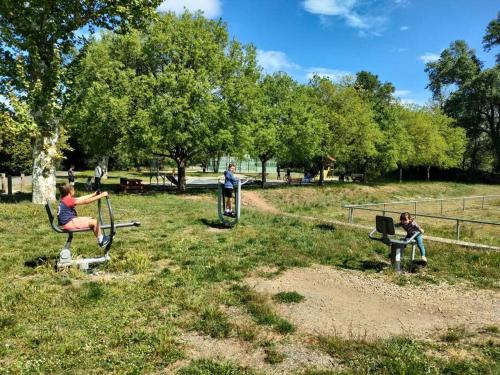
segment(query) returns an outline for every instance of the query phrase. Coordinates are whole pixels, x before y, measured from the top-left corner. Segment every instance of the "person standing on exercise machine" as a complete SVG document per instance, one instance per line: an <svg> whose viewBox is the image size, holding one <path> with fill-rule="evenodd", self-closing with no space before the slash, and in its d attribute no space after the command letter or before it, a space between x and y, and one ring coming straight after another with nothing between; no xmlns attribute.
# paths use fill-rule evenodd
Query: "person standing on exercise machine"
<svg viewBox="0 0 500 375"><path fill-rule="evenodd" d="M225 180L224 185L224 195L226 198L226 208L224 214L226 216L234 216L232 208L232 201L234 186L238 183L238 179L234 178L235 167L235 163L230 163L227 170L224 173Z"/></svg>

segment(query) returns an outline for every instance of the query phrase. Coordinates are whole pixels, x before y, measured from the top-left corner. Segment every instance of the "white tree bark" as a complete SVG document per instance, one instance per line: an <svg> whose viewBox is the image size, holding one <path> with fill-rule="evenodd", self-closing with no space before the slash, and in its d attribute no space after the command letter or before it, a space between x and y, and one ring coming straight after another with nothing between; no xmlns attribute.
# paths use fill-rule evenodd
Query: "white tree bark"
<svg viewBox="0 0 500 375"><path fill-rule="evenodd" d="M103 170L103 175L102 179L107 179L108 177L108 172L109 156L104 156L101 158L101 162L100 164Z"/></svg>
<svg viewBox="0 0 500 375"><path fill-rule="evenodd" d="M54 134L50 136L39 136L35 141L33 149L33 157L34 161L33 165L32 186L32 202L36 204L45 204L48 200L55 201L56 197L56 168L55 164L57 157L57 143L59 136L59 132L54 132Z"/></svg>

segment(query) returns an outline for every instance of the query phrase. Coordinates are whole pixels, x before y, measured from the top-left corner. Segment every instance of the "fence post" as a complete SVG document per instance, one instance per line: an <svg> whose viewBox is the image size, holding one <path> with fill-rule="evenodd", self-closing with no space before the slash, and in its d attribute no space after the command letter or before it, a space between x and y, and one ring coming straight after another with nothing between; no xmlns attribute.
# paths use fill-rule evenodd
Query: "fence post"
<svg viewBox="0 0 500 375"><path fill-rule="evenodd" d="M8 195L12 195L13 193L12 184L13 180L12 182L12 176L9 175L7 178L7 193Z"/></svg>
<svg viewBox="0 0 500 375"><path fill-rule="evenodd" d="M349 207L349 223L353 223L353 208L351 207Z"/></svg>
<svg viewBox="0 0 500 375"><path fill-rule="evenodd" d="M443 213L443 201L441 198L440 205L441 203L440 214L442 217Z"/></svg>
<svg viewBox="0 0 500 375"><path fill-rule="evenodd" d="M461 221L457 220L456 229L456 234L457 240L460 240L460 222Z"/></svg>
<svg viewBox="0 0 500 375"><path fill-rule="evenodd" d="M417 203L415 200L414 205L414 216L416 219L417 213Z"/></svg>

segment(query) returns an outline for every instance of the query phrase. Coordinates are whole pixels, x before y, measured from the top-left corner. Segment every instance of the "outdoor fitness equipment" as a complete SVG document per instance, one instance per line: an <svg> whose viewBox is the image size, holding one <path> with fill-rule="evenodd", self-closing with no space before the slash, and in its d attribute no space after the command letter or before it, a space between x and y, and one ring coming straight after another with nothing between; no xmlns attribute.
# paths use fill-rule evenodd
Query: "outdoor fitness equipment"
<svg viewBox="0 0 500 375"><path fill-rule="evenodd" d="M103 219L101 199L97 200L98 212L98 219L103 235L106 235L106 230L109 230L109 241L104 250L104 255L100 257L92 258L72 259L70 249L73 238L73 233L78 232L87 232L93 230L89 228L67 230L60 227L57 222L57 218L53 214L51 205L49 200L45 206L52 229L58 233L67 233L68 237L64 246L60 252L60 256L57 265L58 269L74 265L75 266L82 270L88 271L91 265L104 263L110 259L109 255L114 236L116 233L116 229L120 228L133 226L137 227L141 225L139 221L135 221L120 223L115 223L109 196L106 196L106 203L109 214L109 224L105 224Z"/></svg>
<svg viewBox="0 0 500 375"><path fill-rule="evenodd" d="M391 235L395 235L395 228L393 219L390 217L376 215L376 228L369 233L369 239L380 241L389 246L390 248L390 252L391 264L396 272L402 272L401 266L401 262L404 250L407 245L412 245L412 250L410 264L410 269L412 269L415 256L416 241L415 239L421 232L416 233L408 239L401 240L388 237ZM381 233L381 237L374 237L375 232Z"/></svg>
<svg viewBox="0 0 500 375"><path fill-rule="evenodd" d="M219 218L224 226L229 228L237 224L240 218L241 192L241 186L247 183L249 180L242 181L238 179L237 186L233 191L234 204L233 208L234 216L225 216L224 214L226 207L226 198L224 188L224 182L219 179L218 182L218 214Z"/></svg>

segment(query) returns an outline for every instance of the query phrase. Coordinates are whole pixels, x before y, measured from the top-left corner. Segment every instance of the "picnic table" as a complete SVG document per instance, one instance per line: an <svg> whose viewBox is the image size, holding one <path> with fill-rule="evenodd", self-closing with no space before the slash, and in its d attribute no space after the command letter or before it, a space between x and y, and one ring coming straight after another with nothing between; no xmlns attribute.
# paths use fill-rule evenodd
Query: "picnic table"
<svg viewBox="0 0 500 375"><path fill-rule="evenodd" d="M131 178L120 178L120 189L125 192L143 192L144 190L144 186L141 179Z"/></svg>

